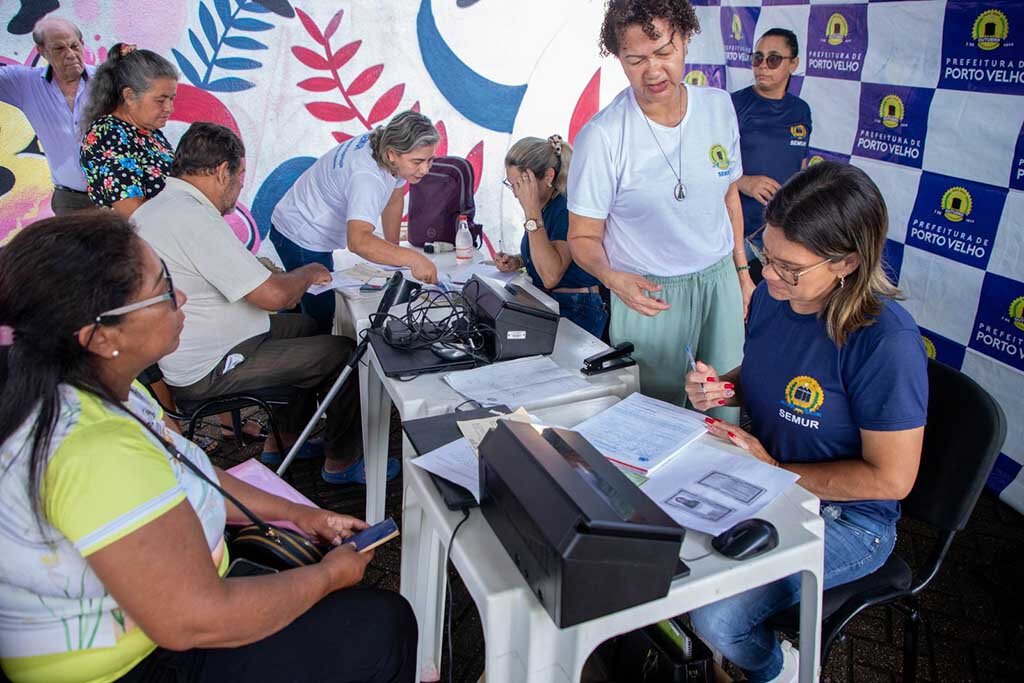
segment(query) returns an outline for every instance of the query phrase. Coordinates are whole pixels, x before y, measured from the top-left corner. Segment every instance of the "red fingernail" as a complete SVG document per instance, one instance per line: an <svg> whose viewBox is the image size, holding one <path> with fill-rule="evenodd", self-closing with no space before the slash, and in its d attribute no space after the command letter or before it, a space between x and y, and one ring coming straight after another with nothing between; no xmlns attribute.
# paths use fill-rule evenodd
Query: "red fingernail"
<svg viewBox="0 0 1024 683"><path fill-rule="evenodd" d="M727 432L728 436L731 438L736 438L736 436L733 432L729 431L731 432Z"/></svg>
<svg viewBox="0 0 1024 683"><path fill-rule="evenodd" d="M720 406L724 406L726 403L727 402L723 399L721 399L717 402Z"/></svg>
<svg viewBox="0 0 1024 683"><path fill-rule="evenodd" d="M705 419L704 417L704 422L710 425L710 424L714 424L716 420L715 419L710 417L706 417Z"/></svg>
<svg viewBox="0 0 1024 683"><path fill-rule="evenodd" d="M708 377L707 376L706 381L710 382L714 382L717 381L715 377Z"/></svg>
<svg viewBox="0 0 1024 683"><path fill-rule="evenodd" d="M734 385L731 383L726 383L725 382L724 387L726 390L730 390L734 389Z"/></svg>

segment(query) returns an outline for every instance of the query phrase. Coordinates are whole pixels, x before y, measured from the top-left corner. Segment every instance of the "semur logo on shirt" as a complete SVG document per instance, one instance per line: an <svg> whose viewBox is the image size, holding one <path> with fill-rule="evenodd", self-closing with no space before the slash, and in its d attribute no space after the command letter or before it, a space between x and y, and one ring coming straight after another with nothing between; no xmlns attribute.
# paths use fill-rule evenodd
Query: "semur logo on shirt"
<svg viewBox="0 0 1024 683"><path fill-rule="evenodd" d="M723 177L728 175L731 164L728 154L724 146L716 143L709 148L709 157L713 166L718 170L718 177Z"/></svg>
<svg viewBox="0 0 1024 683"><path fill-rule="evenodd" d="M785 389L784 398L780 403L785 407L779 409L779 416L787 421L800 426L816 430L820 428L820 420L811 418L821 418L820 410L824 402L824 393L819 382L810 376L800 375L790 380Z"/></svg>

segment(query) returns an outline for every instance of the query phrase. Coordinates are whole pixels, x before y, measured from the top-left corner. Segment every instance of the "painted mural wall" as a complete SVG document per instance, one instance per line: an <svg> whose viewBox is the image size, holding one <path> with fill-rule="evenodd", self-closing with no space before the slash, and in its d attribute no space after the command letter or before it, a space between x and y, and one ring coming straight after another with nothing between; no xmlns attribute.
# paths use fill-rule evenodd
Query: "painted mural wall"
<svg viewBox="0 0 1024 683"><path fill-rule="evenodd" d="M502 159L511 142L524 135L574 137L583 124L627 84L615 59L598 57L597 37L604 6L598 0L0 0L0 63L35 64L37 59L29 33L36 18L55 11L83 28L88 62L99 63L112 43L128 41L169 56L181 71L175 116L164 131L173 143L194 120L214 120L237 130L247 145L247 184L231 222L240 238L258 252L274 206L301 171L335 144L387 121L394 112L413 107L433 118L443 134L439 152L467 157L476 170L478 218L493 239L517 245L523 220L512 195L502 189ZM906 294L930 355L967 372L995 395L1009 417L1009 436L989 485L1024 512L1024 268L1024 3L1013 0L831 0L696 0L703 31L690 44L686 81L734 90L750 85L749 57L756 36L774 25L792 29L800 38L803 60L790 88L810 103L813 114L812 159L835 159L863 167L881 187L890 209L888 268ZM47 214L51 188L43 154L30 127L15 109L0 104L0 240Z"/></svg>

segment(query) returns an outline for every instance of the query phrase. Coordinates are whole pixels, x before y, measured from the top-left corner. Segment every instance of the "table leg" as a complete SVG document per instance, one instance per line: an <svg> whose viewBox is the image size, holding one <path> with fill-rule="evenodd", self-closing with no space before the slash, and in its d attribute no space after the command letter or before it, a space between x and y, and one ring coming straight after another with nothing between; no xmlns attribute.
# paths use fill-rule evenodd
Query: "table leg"
<svg viewBox="0 0 1024 683"><path fill-rule="evenodd" d="M364 463L366 479L366 507L365 518L368 523L373 524L384 520L391 402L376 367L369 367L376 362L371 356L367 356L367 363L360 366L361 417L363 434Z"/></svg>
<svg viewBox="0 0 1024 683"><path fill-rule="evenodd" d="M822 575L820 571L803 570L801 574L801 598L799 627L800 639L799 655L800 659L799 679L801 683L813 683L819 680L821 665L820 660L822 605Z"/></svg>

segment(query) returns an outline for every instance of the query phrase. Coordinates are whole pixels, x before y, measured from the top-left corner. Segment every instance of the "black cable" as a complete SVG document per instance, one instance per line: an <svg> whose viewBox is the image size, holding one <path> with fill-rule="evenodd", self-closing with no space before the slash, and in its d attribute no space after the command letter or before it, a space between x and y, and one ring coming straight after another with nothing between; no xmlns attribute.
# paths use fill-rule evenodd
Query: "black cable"
<svg viewBox="0 0 1024 683"><path fill-rule="evenodd" d="M470 518L470 509L463 509L463 519L458 523L454 529L448 545L446 556L446 561L444 567L446 578L448 602L447 600L447 638L448 654L449 658L448 663L448 677L449 683L453 682L453 669L452 622L452 615L454 598L452 590L448 566L451 560L452 549L456 535L461 527Z"/></svg>

